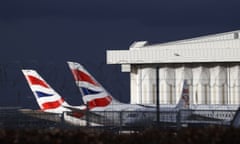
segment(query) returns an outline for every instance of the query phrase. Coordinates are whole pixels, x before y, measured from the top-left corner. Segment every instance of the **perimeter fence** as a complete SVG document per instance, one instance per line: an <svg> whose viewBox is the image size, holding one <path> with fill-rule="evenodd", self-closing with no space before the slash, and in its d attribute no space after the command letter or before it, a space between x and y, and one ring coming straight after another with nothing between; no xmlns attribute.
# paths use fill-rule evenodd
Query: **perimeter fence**
<svg viewBox="0 0 240 144"><path fill-rule="evenodd" d="M37 128L37 129L42 128L88 128L99 129L106 130L104 129L129 130L141 130L146 128L150 128L158 126L160 128L174 128L178 129L182 127L199 127L213 125L226 126L230 126L236 112L235 110L176 110L160 111L158 120L157 116L156 111L107 111L89 112L85 112L85 116L77 117L71 113L55 114L29 110L9 109L0 109L0 128L9 128L13 129L18 128L28 128L32 129Z"/></svg>

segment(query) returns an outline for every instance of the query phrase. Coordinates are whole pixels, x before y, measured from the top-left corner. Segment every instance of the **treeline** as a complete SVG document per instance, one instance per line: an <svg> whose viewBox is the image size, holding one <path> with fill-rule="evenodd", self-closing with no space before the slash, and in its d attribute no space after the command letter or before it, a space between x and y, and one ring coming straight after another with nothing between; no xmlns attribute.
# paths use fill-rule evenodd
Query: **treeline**
<svg viewBox="0 0 240 144"><path fill-rule="evenodd" d="M240 143L240 129L229 128L217 127L210 127L206 128L184 128L179 130L155 129L147 129L143 131L139 132L121 133L110 131L92 131L77 129L23 129L0 129L0 144L8 143L12 143L19 144L17 143L32 144L48 143L61 144L72 144L70 143L79 144L194 144L205 144L212 143L210 144L232 143L230 144Z"/></svg>

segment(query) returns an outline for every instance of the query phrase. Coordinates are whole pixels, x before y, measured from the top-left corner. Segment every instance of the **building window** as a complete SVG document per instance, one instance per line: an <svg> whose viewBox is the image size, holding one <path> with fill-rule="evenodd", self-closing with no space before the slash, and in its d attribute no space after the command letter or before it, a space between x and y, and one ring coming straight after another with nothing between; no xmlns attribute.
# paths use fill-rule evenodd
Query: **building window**
<svg viewBox="0 0 240 144"><path fill-rule="evenodd" d="M234 39L238 39L239 38L239 34L240 33L236 32L234 34Z"/></svg>

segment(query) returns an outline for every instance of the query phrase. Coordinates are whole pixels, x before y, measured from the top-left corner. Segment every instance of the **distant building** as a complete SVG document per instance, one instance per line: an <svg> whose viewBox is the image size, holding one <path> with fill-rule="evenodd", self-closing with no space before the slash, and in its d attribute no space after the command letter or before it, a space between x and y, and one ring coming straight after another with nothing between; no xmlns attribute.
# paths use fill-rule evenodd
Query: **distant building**
<svg viewBox="0 0 240 144"><path fill-rule="evenodd" d="M132 44L128 50L107 50L107 64L121 64L122 68L122 72L130 72L131 94L131 103L148 104L156 103L156 69L159 68L159 80L160 104L176 104L176 103L180 97L183 81L183 80L187 80L190 87L190 104L240 104L240 37L239 39L240 30L230 32L206 36L178 41L152 45L148 45L146 41L136 42Z"/></svg>

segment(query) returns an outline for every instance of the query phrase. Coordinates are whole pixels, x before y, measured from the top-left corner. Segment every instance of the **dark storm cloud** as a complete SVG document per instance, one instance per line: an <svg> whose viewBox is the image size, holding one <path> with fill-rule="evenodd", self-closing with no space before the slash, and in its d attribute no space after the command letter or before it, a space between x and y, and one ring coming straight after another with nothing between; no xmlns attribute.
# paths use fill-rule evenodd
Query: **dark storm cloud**
<svg viewBox="0 0 240 144"><path fill-rule="evenodd" d="M213 24L220 23L218 24L232 23L238 21L236 13L240 12L239 8L240 2L236 0L225 1L223 0L210 0L196 1L190 0L176 1L172 0L166 1L158 1L154 0L144 1L143 0L119 1L105 0L97 1L89 0L91 1L59 0L44 0L38 1L27 0L23 1L8 1L1 4L1 18L8 20L26 18L54 17L64 17L68 18L82 20L80 19L101 20L128 19L135 20L146 25L154 26L165 25L196 25L210 23L208 24Z"/></svg>
<svg viewBox="0 0 240 144"><path fill-rule="evenodd" d="M79 93L74 85L73 80L66 66L65 61L70 60L76 61L81 63L118 99L122 101L129 101L129 74L120 72L120 66L106 65L106 49L128 49L129 45L134 41L141 40L146 40L157 43L194 37L213 33L217 33L240 29L239 8L240 4L240 0L120 0L116 1L112 0L0 0L0 46L1 50L0 57L0 88L1 94L4 98L0 103L0 105L19 105L25 107L36 104L35 100L20 71L21 68L33 68L38 70L50 83L59 92L71 103L78 104L80 98Z"/></svg>

